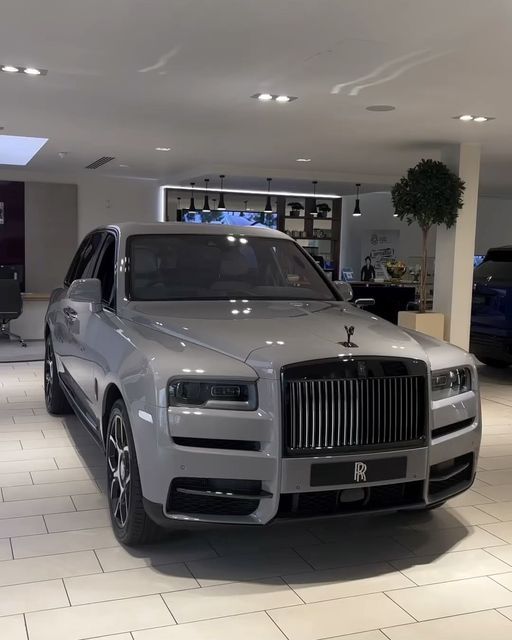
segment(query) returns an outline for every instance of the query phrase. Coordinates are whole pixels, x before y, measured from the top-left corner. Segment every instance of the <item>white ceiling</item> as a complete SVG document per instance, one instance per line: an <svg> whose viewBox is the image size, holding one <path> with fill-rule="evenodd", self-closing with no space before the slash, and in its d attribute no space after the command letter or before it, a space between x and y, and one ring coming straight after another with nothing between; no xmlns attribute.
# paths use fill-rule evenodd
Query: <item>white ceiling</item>
<svg viewBox="0 0 512 640"><path fill-rule="evenodd" d="M512 35L512 1L503 0L46 0L3 0L0 16L0 63L38 66L49 70L46 77L0 74L0 124L7 134L48 137L49 142L28 167L35 171L75 172L104 154L117 158L96 173L135 176L174 182L227 173L226 186L255 185L265 188L264 177L274 176L274 189L291 188L316 177L322 190L357 181L378 186L389 184L422 157L438 157L441 145L475 140L483 144L482 191L492 195L512 195L512 136L510 62ZM300 99L286 105L261 103L249 97L257 91L292 94ZM496 120L483 124L465 124L451 118L465 112L494 116ZM374 104L393 104L395 112L369 113L364 107ZM155 152L156 145L173 147L170 153ZM300 156L312 157L309 165L294 162ZM59 151L69 152L60 160Z"/></svg>

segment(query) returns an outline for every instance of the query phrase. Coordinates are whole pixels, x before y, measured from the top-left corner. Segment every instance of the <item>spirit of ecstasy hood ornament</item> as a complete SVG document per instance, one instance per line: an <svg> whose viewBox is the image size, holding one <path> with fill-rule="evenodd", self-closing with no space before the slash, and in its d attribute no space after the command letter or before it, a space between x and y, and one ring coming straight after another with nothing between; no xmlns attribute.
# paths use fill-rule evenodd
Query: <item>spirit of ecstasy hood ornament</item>
<svg viewBox="0 0 512 640"><path fill-rule="evenodd" d="M347 341L346 341L340 344L346 348L358 348L357 344L353 343L351 339L354 334L355 330L355 328L353 325L349 326L345 326L345 330L347 334Z"/></svg>

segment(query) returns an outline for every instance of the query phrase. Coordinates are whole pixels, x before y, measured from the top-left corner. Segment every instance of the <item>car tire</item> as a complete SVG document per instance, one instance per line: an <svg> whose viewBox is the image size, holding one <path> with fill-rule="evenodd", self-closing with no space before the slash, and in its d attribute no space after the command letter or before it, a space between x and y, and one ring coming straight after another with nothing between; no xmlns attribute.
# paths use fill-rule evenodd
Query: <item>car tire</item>
<svg viewBox="0 0 512 640"><path fill-rule="evenodd" d="M44 379L44 385L45 403L48 413L55 415L65 415L71 413L71 408L65 395L60 383L57 370L55 356L50 335L47 335L45 342Z"/></svg>
<svg viewBox="0 0 512 640"><path fill-rule="evenodd" d="M509 364L508 362L492 358L483 357L478 357L479 361L488 366L495 368L506 368L510 365Z"/></svg>
<svg viewBox="0 0 512 640"><path fill-rule="evenodd" d="M136 546L150 543L162 538L165 531L154 522L147 514L144 508L140 478L136 453L130 423L125 404L122 400L117 400L112 407L109 418L106 439L107 483L108 502L112 525L116 538L123 544L129 546Z"/></svg>

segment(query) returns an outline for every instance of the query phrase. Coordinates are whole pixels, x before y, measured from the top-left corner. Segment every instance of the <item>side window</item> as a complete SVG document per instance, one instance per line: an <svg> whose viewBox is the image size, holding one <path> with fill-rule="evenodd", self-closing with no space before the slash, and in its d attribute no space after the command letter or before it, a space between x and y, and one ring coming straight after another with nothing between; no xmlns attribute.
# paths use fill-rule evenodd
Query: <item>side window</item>
<svg viewBox="0 0 512 640"><path fill-rule="evenodd" d="M81 260L82 255L90 239L88 235L87 237L83 239L79 247L74 256L65 278L64 283L65 286L69 286L76 278L75 273L76 275L77 268Z"/></svg>
<svg viewBox="0 0 512 640"><path fill-rule="evenodd" d="M97 266L95 276L101 281L102 296L102 300L105 306L111 308L115 308L115 272L116 250L116 239L112 234L108 234L102 249L102 253Z"/></svg>

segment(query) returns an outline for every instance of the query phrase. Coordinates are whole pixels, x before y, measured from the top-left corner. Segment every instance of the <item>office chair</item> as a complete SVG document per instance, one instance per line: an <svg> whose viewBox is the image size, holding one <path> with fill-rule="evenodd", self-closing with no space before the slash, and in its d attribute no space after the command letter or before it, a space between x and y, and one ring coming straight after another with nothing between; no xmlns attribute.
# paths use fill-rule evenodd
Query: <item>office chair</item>
<svg viewBox="0 0 512 640"><path fill-rule="evenodd" d="M11 279L0 279L0 336L7 336L15 339L19 341L22 347L27 347L26 343L20 336L9 331L8 323L21 315L23 304L22 298L18 281Z"/></svg>

